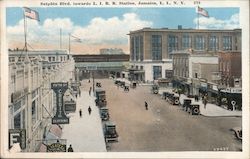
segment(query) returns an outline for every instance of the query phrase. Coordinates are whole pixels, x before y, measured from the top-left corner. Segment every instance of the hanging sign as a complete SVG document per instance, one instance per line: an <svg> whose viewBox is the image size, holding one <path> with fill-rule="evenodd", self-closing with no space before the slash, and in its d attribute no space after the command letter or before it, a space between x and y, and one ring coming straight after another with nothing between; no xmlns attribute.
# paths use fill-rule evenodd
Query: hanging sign
<svg viewBox="0 0 250 159"><path fill-rule="evenodd" d="M66 152L66 145L64 144L58 143L54 143L50 145L47 145L47 152Z"/></svg>
<svg viewBox="0 0 250 159"><path fill-rule="evenodd" d="M14 143L20 143L20 145L21 149L25 149L26 147L26 130L24 129L9 129L9 148L11 148L12 147Z"/></svg>
<svg viewBox="0 0 250 159"><path fill-rule="evenodd" d="M51 83L51 89L53 89L53 90L56 94L56 105L57 111L56 109L56 114L52 119L52 124L69 124L69 118L65 115L64 104L63 98L64 94L68 88L68 83L59 82L57 83Z"/></svg>

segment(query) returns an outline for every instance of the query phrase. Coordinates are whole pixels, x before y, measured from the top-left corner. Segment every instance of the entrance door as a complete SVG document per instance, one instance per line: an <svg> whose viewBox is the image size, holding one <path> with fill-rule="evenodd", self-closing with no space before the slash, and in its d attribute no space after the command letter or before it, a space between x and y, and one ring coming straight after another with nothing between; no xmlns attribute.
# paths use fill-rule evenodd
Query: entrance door
<svg viewBox="0 0 250 159"><path fill-rule="evenodd" d="M162 77L162 67L160 66L153 66L153 79L155 80Z"/></svg>

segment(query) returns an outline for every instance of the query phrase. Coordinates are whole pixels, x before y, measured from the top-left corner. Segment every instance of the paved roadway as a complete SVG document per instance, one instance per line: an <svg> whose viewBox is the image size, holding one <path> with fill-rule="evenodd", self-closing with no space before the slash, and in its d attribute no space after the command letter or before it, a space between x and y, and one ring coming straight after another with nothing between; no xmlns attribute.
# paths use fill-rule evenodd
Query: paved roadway
<svg viewBox="0 0 250 159"><path fill-rule="evenodd" d="M242 117L214 117L194 116L190 115L177 106L172 106L158 96L150 93L150 86L139 86L135 89L131 89L128 93L124 92L121 88L118 89L111 79L101 79L95 81L102 82L102 87L106 90L108 106L107 106L110 110L111 120L117 124L117 130L119 134L119 142L111 144L109 151L120 152L142 152L147 151L151 152L170 151L212 151L218 148L231 151L241 151L241 142L236 140L233 134L230 130L230 128L242 126ZM149 110L145 110L144 101L147 101L149 106Z"/></svg>

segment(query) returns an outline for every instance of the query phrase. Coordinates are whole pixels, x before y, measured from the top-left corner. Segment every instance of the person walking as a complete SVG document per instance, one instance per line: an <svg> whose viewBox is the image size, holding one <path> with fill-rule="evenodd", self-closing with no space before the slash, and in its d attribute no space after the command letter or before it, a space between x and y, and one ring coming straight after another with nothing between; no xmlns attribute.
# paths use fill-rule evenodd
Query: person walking
<svg viewBox="0 0 250 159"><path fill-rule="evenodd" d="M89 115L90 115L92 110L90 106L88 108Z"/></svg>
<svg viewBox="0 0 250 159"><path fill-rule="evenodd" d="M79 112L79 116L82 117L82 110L80 108Z"/></svg>
<svg viewBox="0 0 250 159"><path fill-rule="evenodd" d="M206 109L207 101L207 96L204 96L203 102L204 106L204 109Z"/></svg>
<svg viewBox="0 0 250 159"><path fill-rule="evenodd" d="M148 110L148 104L145 100L145 109Z"/></svg>
<svg viewBox="0 0 250 159"><path fill-rule="evenodd" d="M70 152L74 152L71 144L70 145L67 151Z"/></svg>

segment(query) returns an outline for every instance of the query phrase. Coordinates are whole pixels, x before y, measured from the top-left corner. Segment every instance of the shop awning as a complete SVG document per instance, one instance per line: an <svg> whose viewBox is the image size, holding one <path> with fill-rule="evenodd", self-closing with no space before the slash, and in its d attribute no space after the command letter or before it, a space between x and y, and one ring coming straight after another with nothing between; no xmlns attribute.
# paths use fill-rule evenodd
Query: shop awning
<svg viewBox="0 0 250 159"><path fill-rule="evenodd" d="M62 134L62 130L58 125L54 124L53 123L49 131L51 133L57 137L60 138Z"/></svg>

